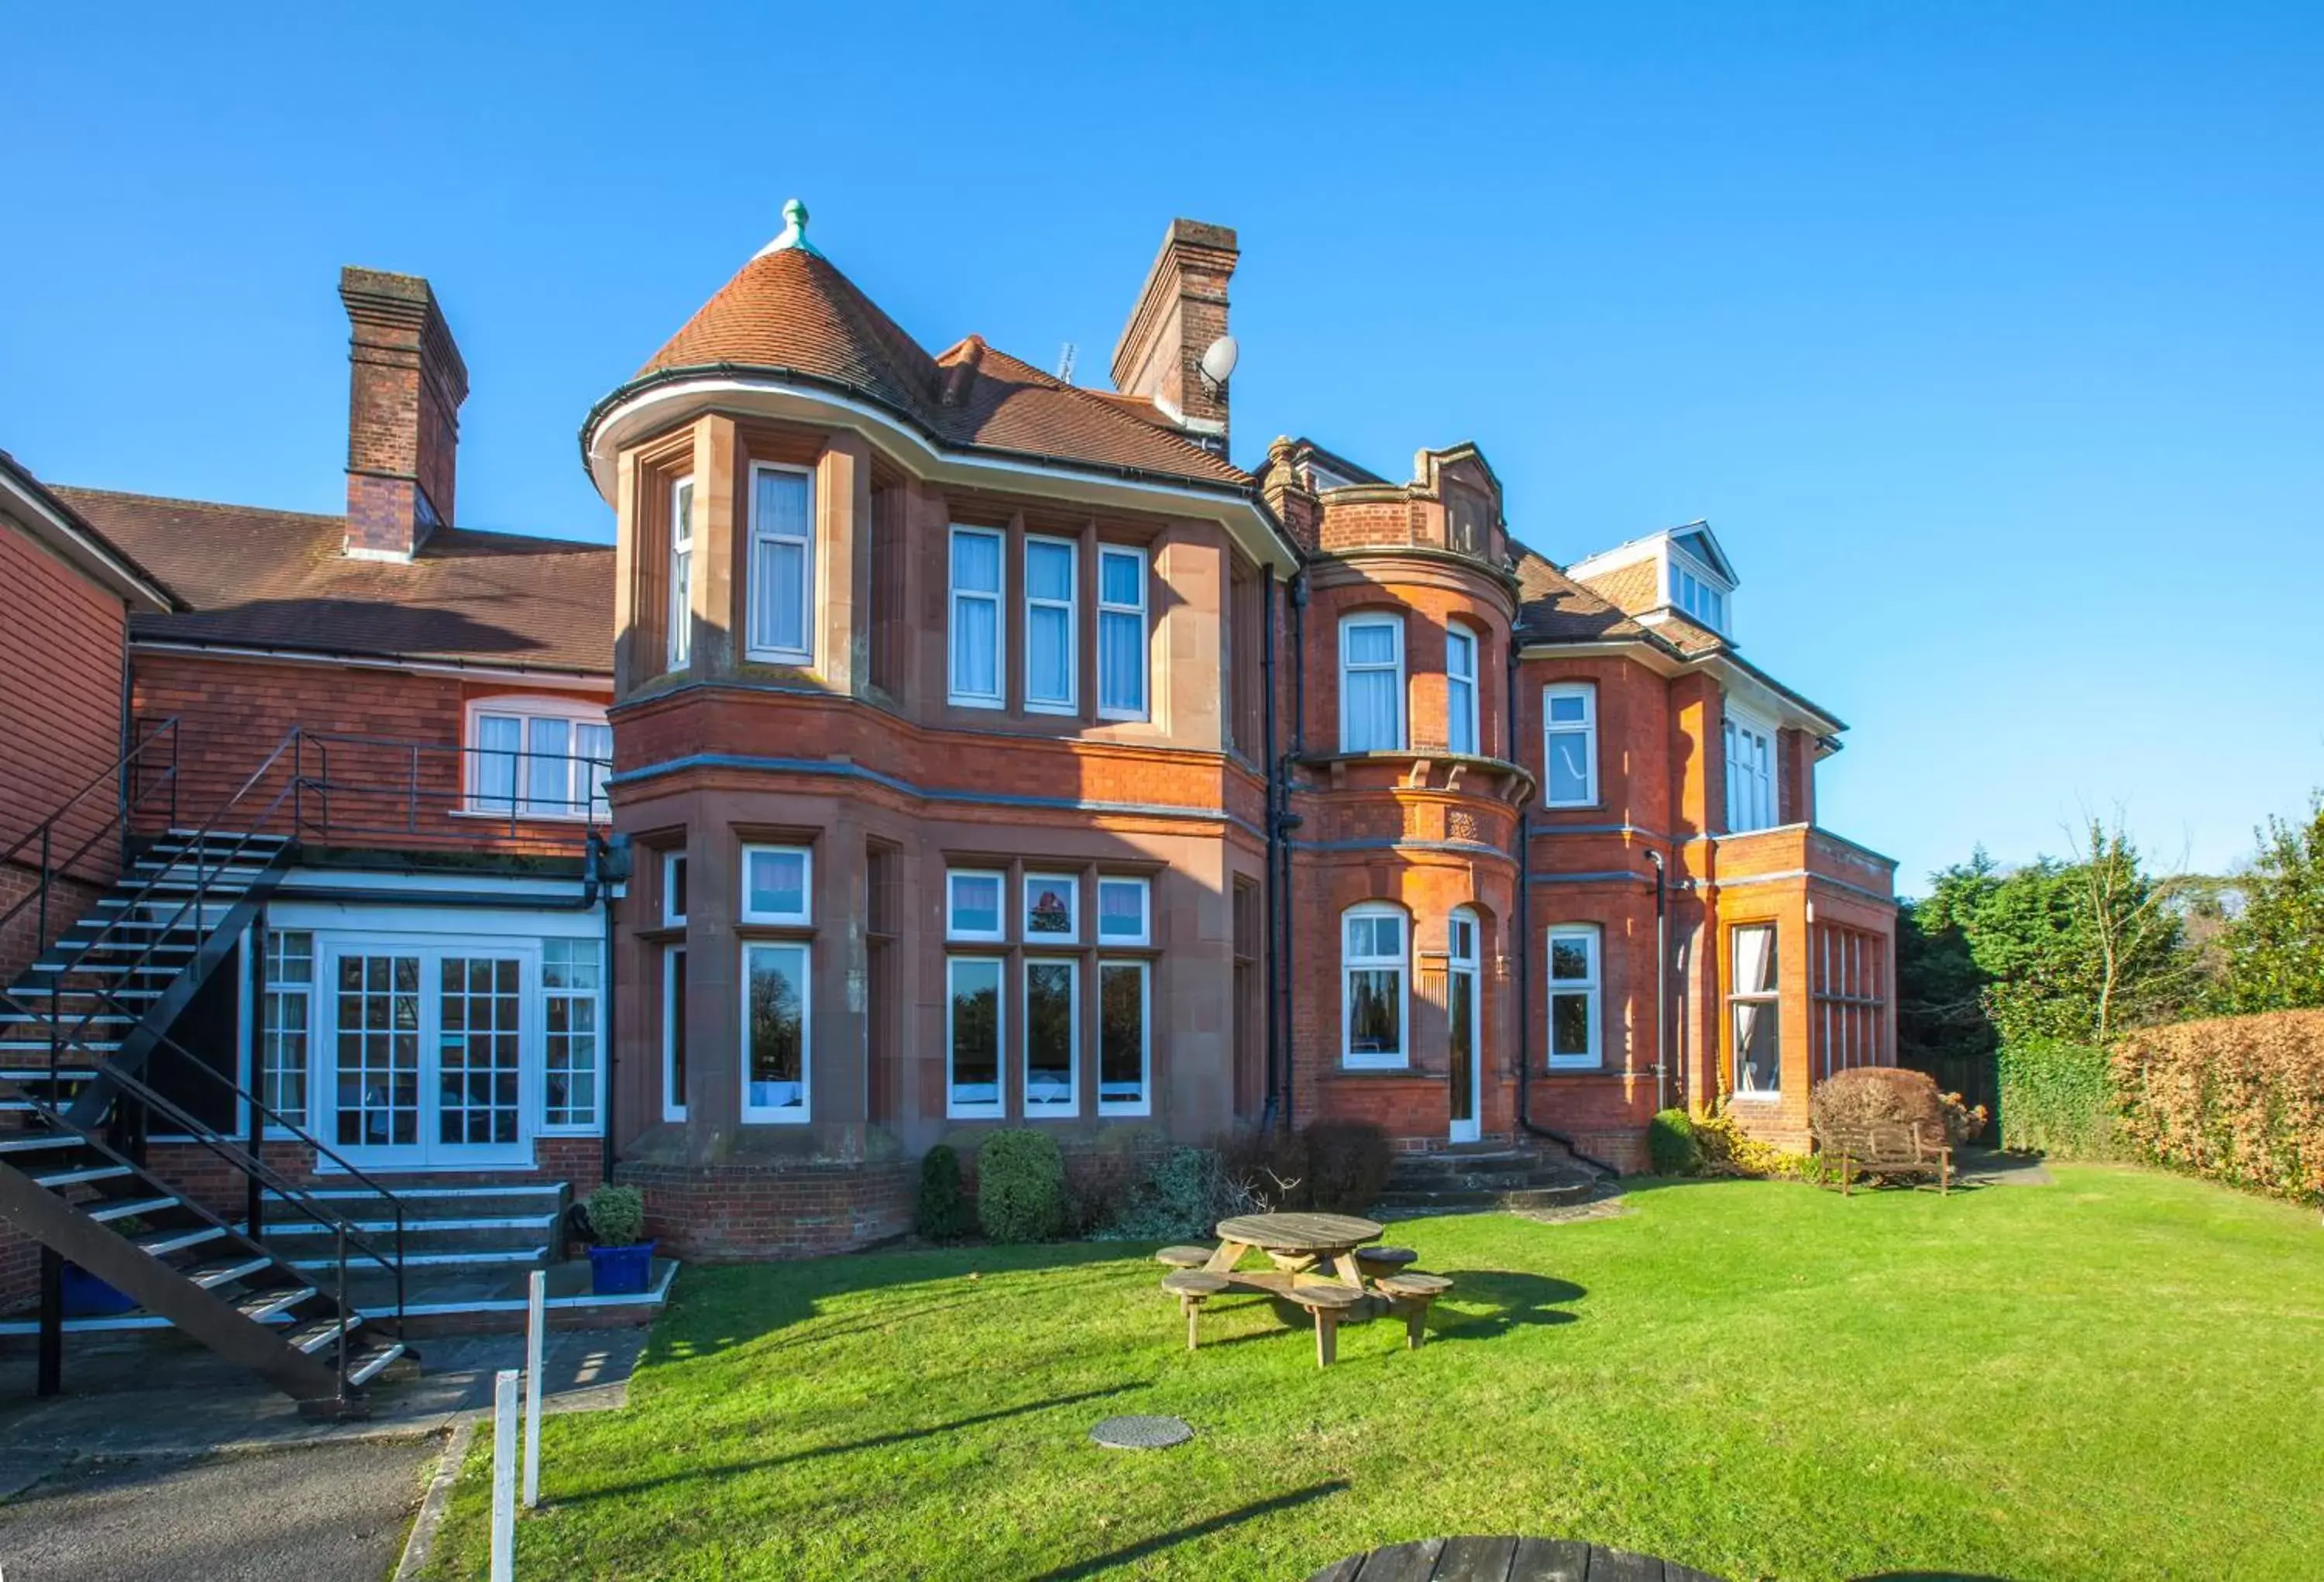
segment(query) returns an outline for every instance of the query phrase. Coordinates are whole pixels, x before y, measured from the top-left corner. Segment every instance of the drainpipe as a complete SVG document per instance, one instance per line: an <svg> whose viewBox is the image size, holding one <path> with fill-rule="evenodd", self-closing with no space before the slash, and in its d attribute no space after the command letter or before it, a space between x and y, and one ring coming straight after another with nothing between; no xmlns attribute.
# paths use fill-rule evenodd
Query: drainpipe
<svg viewBox="0 0 2324 1582"><path fill-rule="evenodd" d="M1669 958L1667 923L1667 882L1665 860L1660 853L1649 847L1646 855L1655 868L1656 970L1655 1043L1656 1111L1669 1108L1668 1042L1667 1017L1669 1004L1667 977Z"/></svg>
<svg viewBox="0 0 2324 1582"><path fill-rule="evenodd" d="M1280 936L1281 905L1278 856L1282 832L1279 828L1281 767L1277 753L1276 580L1272 565L1264 569L1261 663L1263 680L1263 751L1266 768L1266 922L1268 936L1266 985L1267 1013L1265 1091L1259 1129L1262 1135L1271 1130L1277 1111L1278 1073L1283 1026L1280 1004L1280 965L1277 943Z"/></svg>
<svg viewBox="0 0 2324 1582"><path fill-rule="evenodd" d="M1291 833L1302 820L1289 810L1290 782L1288 763L1279 760L1277 768L1281 791L1276 824L1282 889L1280 1012L1284 1029L1281 1066L1281 1126L1287 1132L1296 1127L1295 1078L1296 1042L1292 997L1296 978L1295 968ZM1309 595L1304 569L1290 578L1287 586L1291 624L1290 645L1293 676L1291 760L1305 754L1305 613Z"/></svg>
<svg viewBox="0 0 2324 1582"><path fill-rule="evenodd" d="M1537 1124L1530 1115L1531 1032L1530 987L1534 942L1530 919L1530 801L1519 805L1517 835L1517 886L1516 907L1517 950L1518 1096L1516 1118L1524 1133L1556 1143L1576 1160L1611 1179L1620 1173L1615 1167L1584 1153L1568 1134ZM1508 653L1506 670L1508 756L1511 763L1521 763L1519 749L1517 641L1513 633Z"/></svg>
<svg viewBox="0 0 2324 1582"><path fill-rule="evenodd" d="M613 890L609 884L603 893L603 948L604 1024L601 1032L604 1066L602 1125L601 1182L612 1183L616 1152L615 1133L618 1086L617 984ZM606 847L603 865L608 867L627 864L626 837L620 856L613 856L609 843L598 842L594 843ZM598 861L597 852L593 851L592 862Z"/></svg>

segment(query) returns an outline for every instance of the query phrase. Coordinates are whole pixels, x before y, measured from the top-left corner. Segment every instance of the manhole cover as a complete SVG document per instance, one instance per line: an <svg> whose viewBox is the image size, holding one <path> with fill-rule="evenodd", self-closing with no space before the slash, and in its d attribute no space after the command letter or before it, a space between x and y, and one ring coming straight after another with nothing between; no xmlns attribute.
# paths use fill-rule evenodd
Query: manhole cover
<svg viewBox="0 0 2324 1582"><path fill-rule="evenodd" d="M1099 1445L1115 1448L1145 1449L1166 1448L1185 1442L1194 1436L1190 1426L1181 1419L1168 1416L1130 1415L1111 1417L1101 1421L1091 1430L1091 1436Z"/></svg>

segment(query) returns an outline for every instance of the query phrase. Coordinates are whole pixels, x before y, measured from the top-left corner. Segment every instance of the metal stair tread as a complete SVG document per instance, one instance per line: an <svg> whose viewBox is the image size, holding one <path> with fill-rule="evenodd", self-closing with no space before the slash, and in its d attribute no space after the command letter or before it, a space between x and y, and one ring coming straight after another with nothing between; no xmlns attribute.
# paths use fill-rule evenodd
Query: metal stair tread
<svg viewBox="0 0 2324 1582"><path fill-rule="evenodd" d="M391 1340L377 1349L351 1363L347 1375L350 1386L360 1387L368 1383L388 1366L406 1354L409 1347L401 1340Z"/></svg>
<svg viewBox="0 0 2324 1582"><path fill-rule="evenodd" d="M407 1235L423 1228L429 1233L457 1230L497 1230L550 1229L560 1216L553 1211L542 1214L527 1216L416 1218L407 1216L401 1226ZM311 1219L268 1221L264 1234L269 1236L330 1235L337 1226ZM347 1227L355 1232L370 1235L391 1235L397 1229L396 1220L349 1219Z"/></svg>
<svg viewBox="0 0 2324 1582"><path fill-rule="evenodd" d="M223 1226L204 1224L159 1233L138 1240L134 1244L149 1255L156 1257L227 1235Z"/></svg>
<svg viewBox="0 0 2324 1582"><path fill-rule="evenodd" d="M236 1281L272 1266L273 1261L266 1257L253 1257L237 1260L226 1260L201 1265L181 1272L188 1280L201 1289L208 1290Z"/></svg>
<svg viewBox="0 0 2324 1582"><path fill-rule="evenodd" d="M318 1287L308 1285L282 1288L273 1288L252 1293L237 1300L235 1305L244 1317L257 1322L265 1322L279 1316L286 1309L318 1294Z"/></svg>
<svg viewBox="0 0 2324 1582"><path fill-rule="evenodd" d="M76 1133L62 1132L51 1132L0 1137L0 1155L25 1153L80 1144L84 1140Z"/></svg>
<svg viewBox="0 0 2324 1582"><path fill-rule="evenodd" d="M93 1220L106 1222L132 1216L161 1212L181 1205L182 1199L175 1195L151 1198L119 1199L91 1206L84 1211Z"/></svg>
<svg viewBox="0 0 2324 1582"><path fill-rule="evenodd" d="M31 1179L44 1189L53 1191L63 1187L129 1176L134 1173L128 1165L108 1162L78 1166L31 1175Z"/></svg>
<svg viewBox="0 0 2324 1582"><path fill-rule="evenodd" d="M329 1318L317 1320L290 1331L283 1338L294 1348L310 1355L344 1336L351 1336L364 1322L359 1313L350 1314L336 1314Z"/></svg>

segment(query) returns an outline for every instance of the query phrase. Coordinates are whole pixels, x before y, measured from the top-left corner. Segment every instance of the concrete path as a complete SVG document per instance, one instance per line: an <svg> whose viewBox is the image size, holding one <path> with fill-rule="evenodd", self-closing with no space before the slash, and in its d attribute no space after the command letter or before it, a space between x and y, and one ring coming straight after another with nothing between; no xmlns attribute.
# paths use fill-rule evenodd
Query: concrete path
<svg viewBox="0 0 2324 1582"><path fill-rule="evenodd" d="M34 1399L32 1358L21 1350L0 1358L0 1577L29 1582L149 1578L382 1579L390 1573L450 1430L489 1416L494 1372L522 1365L523 1336L438 1337L421 1341L421 1371L375 1389L374 1416L358 1423L311 1423L285 1398L174 1334L69 1337L64 1380L72 1394ZM644 1329L552 1332L544 1355L545 1411L618 1409L648 1334Z"/></svg>
<svg viewBox="0 0 2324 1582"><path fill-rule="evenodd" d="M2039 1156L1965 1148L1960 1153L1957 1180L1963 1185L2018 1186L2049 1186L2054 1182Z"/></svg>

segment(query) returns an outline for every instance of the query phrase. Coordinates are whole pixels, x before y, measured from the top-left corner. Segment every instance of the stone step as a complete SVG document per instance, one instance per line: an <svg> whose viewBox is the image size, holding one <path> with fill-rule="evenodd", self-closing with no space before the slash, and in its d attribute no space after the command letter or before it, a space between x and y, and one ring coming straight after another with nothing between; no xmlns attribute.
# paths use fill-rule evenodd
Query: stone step
<svg viewBox="0 0 2324 1582"><path fill-rule="evenodd" d="M1458 1212L1488 1209L1545 1209L1574 1207L1591 1199L1596 1190L1591 1183L1569 1181L1555 1185L1404 1190L1390 1189L1379 1199L1372 1212L1392 1216L1437 1212Z"/></svg>

